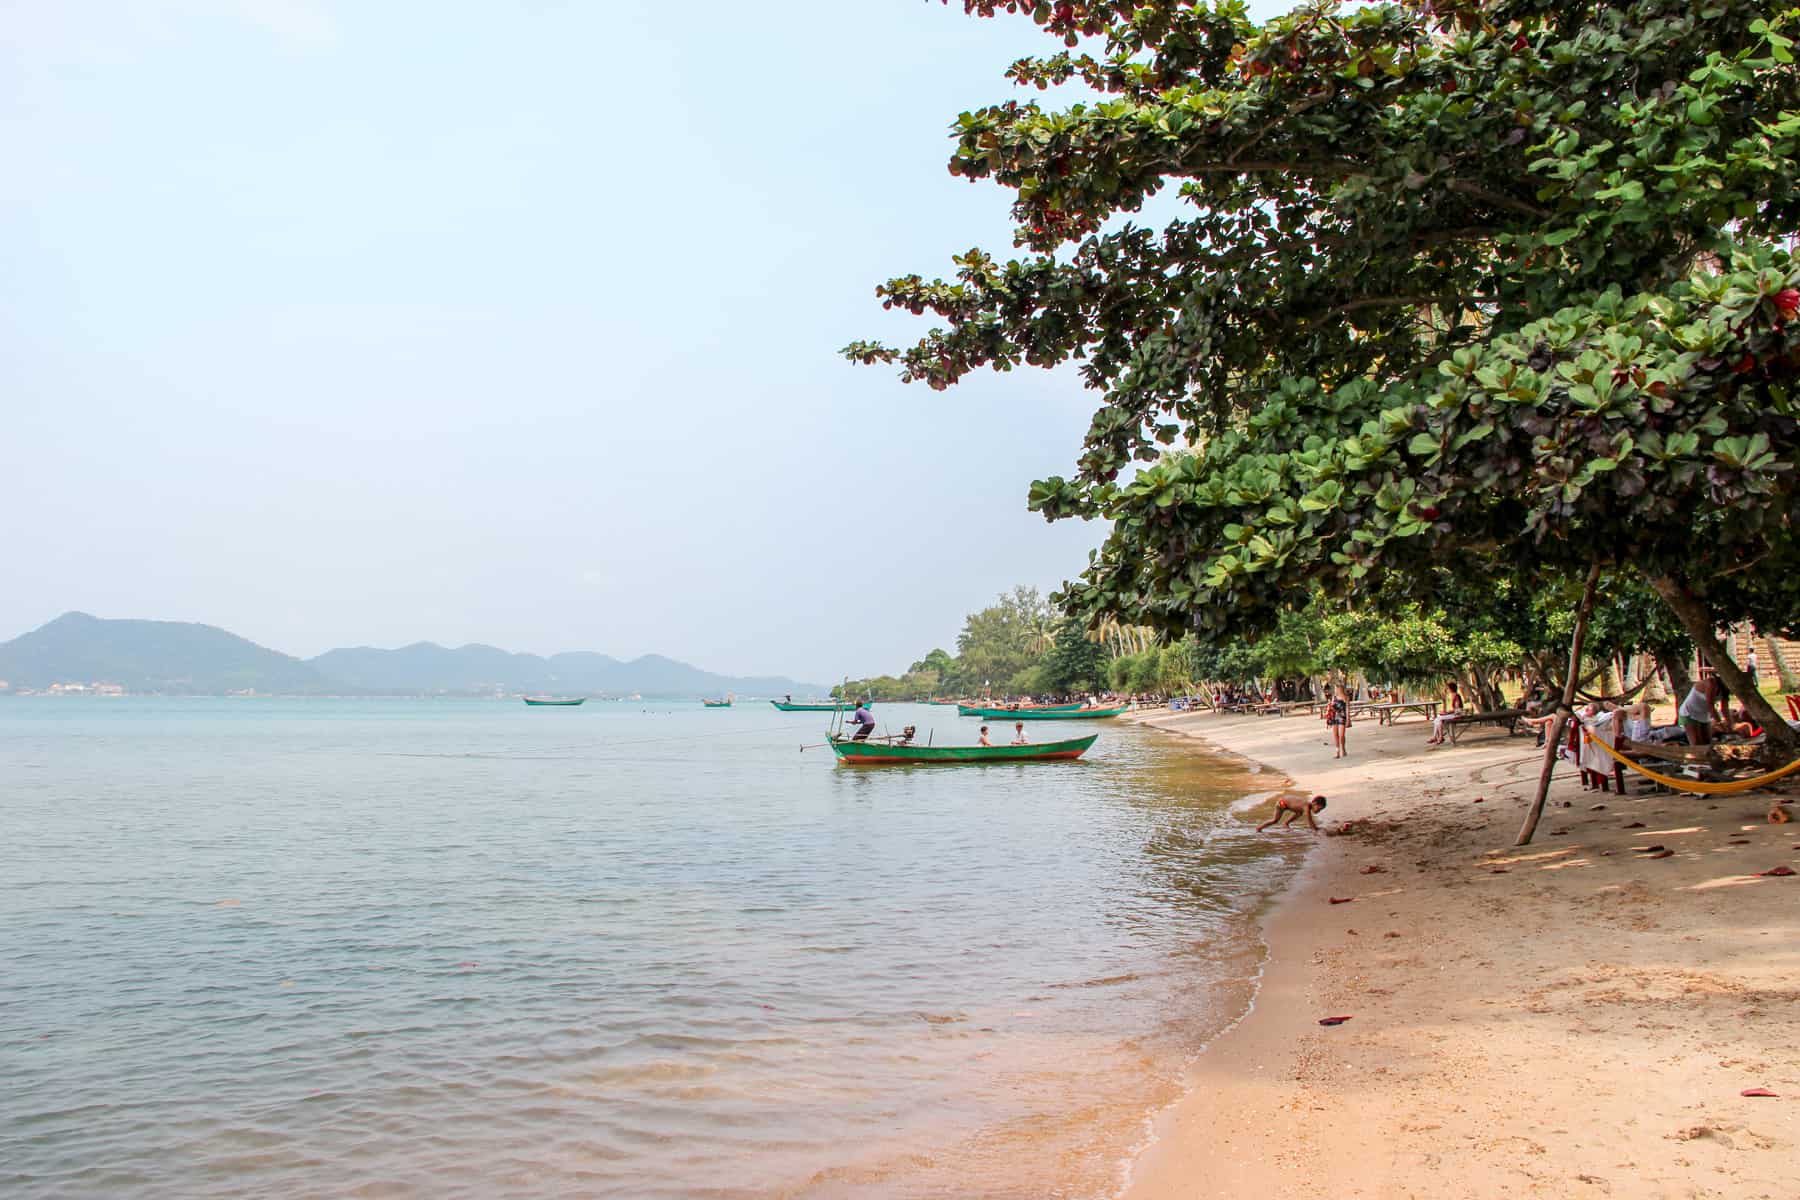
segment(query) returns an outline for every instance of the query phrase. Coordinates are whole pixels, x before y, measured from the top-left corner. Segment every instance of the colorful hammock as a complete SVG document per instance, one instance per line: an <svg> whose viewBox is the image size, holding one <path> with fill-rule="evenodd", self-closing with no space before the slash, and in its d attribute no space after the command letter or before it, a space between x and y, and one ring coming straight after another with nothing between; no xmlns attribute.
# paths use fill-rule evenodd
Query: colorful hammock
<svg viewBox="0 0 1800 1200"><path fill-rule="evenodd" d="M1678 790L1707 795L1735 794L1765 785L1800 770L1800 758L1766 774L1749 779L1724 783L1711 783L1668 776L1649 769L1620 754L1604 741L1595 737L1583 726L1582 733L1584 739L1602 749L1616 761L1665 786Z"/></svg>

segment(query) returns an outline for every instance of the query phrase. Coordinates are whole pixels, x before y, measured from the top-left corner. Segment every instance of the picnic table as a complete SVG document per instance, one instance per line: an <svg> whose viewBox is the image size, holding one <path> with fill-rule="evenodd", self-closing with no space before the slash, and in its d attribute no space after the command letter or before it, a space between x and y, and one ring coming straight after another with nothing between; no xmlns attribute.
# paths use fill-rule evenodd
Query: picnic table
<svg viewBox="0 0 1800 1200"><path fill-rule="evenodd" d="M1287 702L1279 706L1280 710L1279 715L1284 716L1291 712L1297 712L1304 711L1310 715L1329 702L1322 700L1311 700L1309 701L1301 701Z"/></svg>
<svg viewBox="0 0 1800 1200"><path fill-rule="evenodd" d="M1408 712L1417 712L1428 721L1436 715L1440 703L1436 701L1403 701L1384 703L1367 703L1353 704L1350 709L1352 719L1359 715L1372 712L1376 714L1379 724L1390 725L1394 723L1397 717Z"/></svg>
<svg viewBox="0 0 1800 1200"><path fill-rule="evenodd" d="M1521 721L1528 715L1524 708L1509 708L1482 712L1463 712L1454 719L1447 721L1445 727L1448 732L1448 740L1454 745L1461 733L1476 725L1489 724L1501 726L1512 736L1526 731Z"/></svg>

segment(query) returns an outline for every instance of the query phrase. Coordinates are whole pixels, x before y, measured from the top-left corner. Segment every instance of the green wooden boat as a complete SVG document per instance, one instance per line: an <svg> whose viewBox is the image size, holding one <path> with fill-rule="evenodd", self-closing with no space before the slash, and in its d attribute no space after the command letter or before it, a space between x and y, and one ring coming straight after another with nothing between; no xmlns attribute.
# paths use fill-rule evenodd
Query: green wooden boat
<svg viewBox="0 0 1800 1200"><path fill-rule="evenodd" d="M729 699L716 700L704 699L702 701L703 706L709 708L720 708L731 707L733 702Z"/></svg>
<svg viewBox="0 0 1800 1200"><path fill-rule="evenodd" d="M787 712L824 712L853 711L856 706L854 703L798 703L771 700L770 702L777 710ZM868 707L873 707L874 702L868 702Z"/></svg>
<svg viewBox="0 0 1800 1200"><path fill-rule="evenodd" d="M959 714L997 721L1014 720L1028 721L1043 720L1102 719L1116 717L1128 711L1129 706L1106 708L1039 709L967 708L959 707Z"/></svg>
<svg viewBox="0 0 1800 1200"><path fill-rule="evenodd" d="M1020 712L1053 712L1083 708L1082 702L1054 705L1036 705L1015 707L999 707L976 705L966 705L959 702L957 706L959 715L970 716L982 716L997 712L1015 713Z"/></svg>
<svg viewBox="0 0 1800 1200"><path fill-rule="evenodd" d="M540 698L524 697L524 703L529 706L579 706L585 702L585 697L565 699L538 697Z"/></svg>
<svg viewBox="0 0 1800 1200"><path fill-rule="evenodd" d="M848 738L834 738L831 745L840 763L857 767L910 764L961 765L981 763L1072 760L1079 758L1097 739L1098 733L1083 737L1039 744L978 746L933 746L914 743L904 745L889 741L858 741Z"/></svg>

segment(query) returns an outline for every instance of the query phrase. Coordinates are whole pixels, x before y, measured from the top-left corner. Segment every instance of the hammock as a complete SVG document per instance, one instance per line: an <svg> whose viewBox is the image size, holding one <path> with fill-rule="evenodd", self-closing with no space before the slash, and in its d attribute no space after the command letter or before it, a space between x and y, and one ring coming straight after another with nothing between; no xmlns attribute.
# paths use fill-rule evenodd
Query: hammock
<svg viewBox="0 0 1800 1200"><path fill-rule="evenodd" d="M1630 687L1625 691L1615 696L1599 695L1594 695L1582 690L1578 687L1578 694L1584 698L1596 702L1606 702L1619 703L1632 698L1645 688L1655 677L1656 673L1652 672L1635 685Z"/></svg>
<svg viewBox="0 0 1800 1200"><path fill-rule="evenodd" d="M1649 769L1620 754L1603 740L1595 738L1584 726L1582 732L1583 738L1603 750L1616 761L1663 785L1674 789L1698 794L1715 795L1734 794L1762 786L1800 770L1800 758L1764 775L1744 780L1722 783L1711 783L1668 776Z"/></svg>

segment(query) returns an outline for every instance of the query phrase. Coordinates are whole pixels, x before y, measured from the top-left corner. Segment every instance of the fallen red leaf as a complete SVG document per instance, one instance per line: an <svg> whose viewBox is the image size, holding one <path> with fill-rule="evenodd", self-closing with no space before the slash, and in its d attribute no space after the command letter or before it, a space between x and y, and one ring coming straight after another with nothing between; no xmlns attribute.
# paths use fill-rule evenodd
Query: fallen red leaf
<svg viewBox="0 0 1800 1200"><path fill-rule="evenodd" d="M1777 1094L1768 1089L1761 1087L1742 1090L1740 1095L1744 1097L1759 1097L1778 1098Z"/></svg>
<svg viewBox="0 0 1800 1200"><path fill-rule="evenodd" d="M1354 897L1346 898L1329 897L1329 904L1335 905L1353 902Z"/></svg>
<svg viewBox="0 0 1800 1200"><path fill-rule="evenodd" d="M1772 868L1763 872L1758 873L1759 876L1772 877L1784 877L1793 876L1797 873L1791 868L1784 865Z"/></svg>
<svg viewBox="0 0 1800 1200"><path fill-rule="evenodd" d="M1320 1026L1333 1026L1340 1025L1352 1019L1352 1016L1336 1016L1324 1018L1319 1020Z"/></svg>

